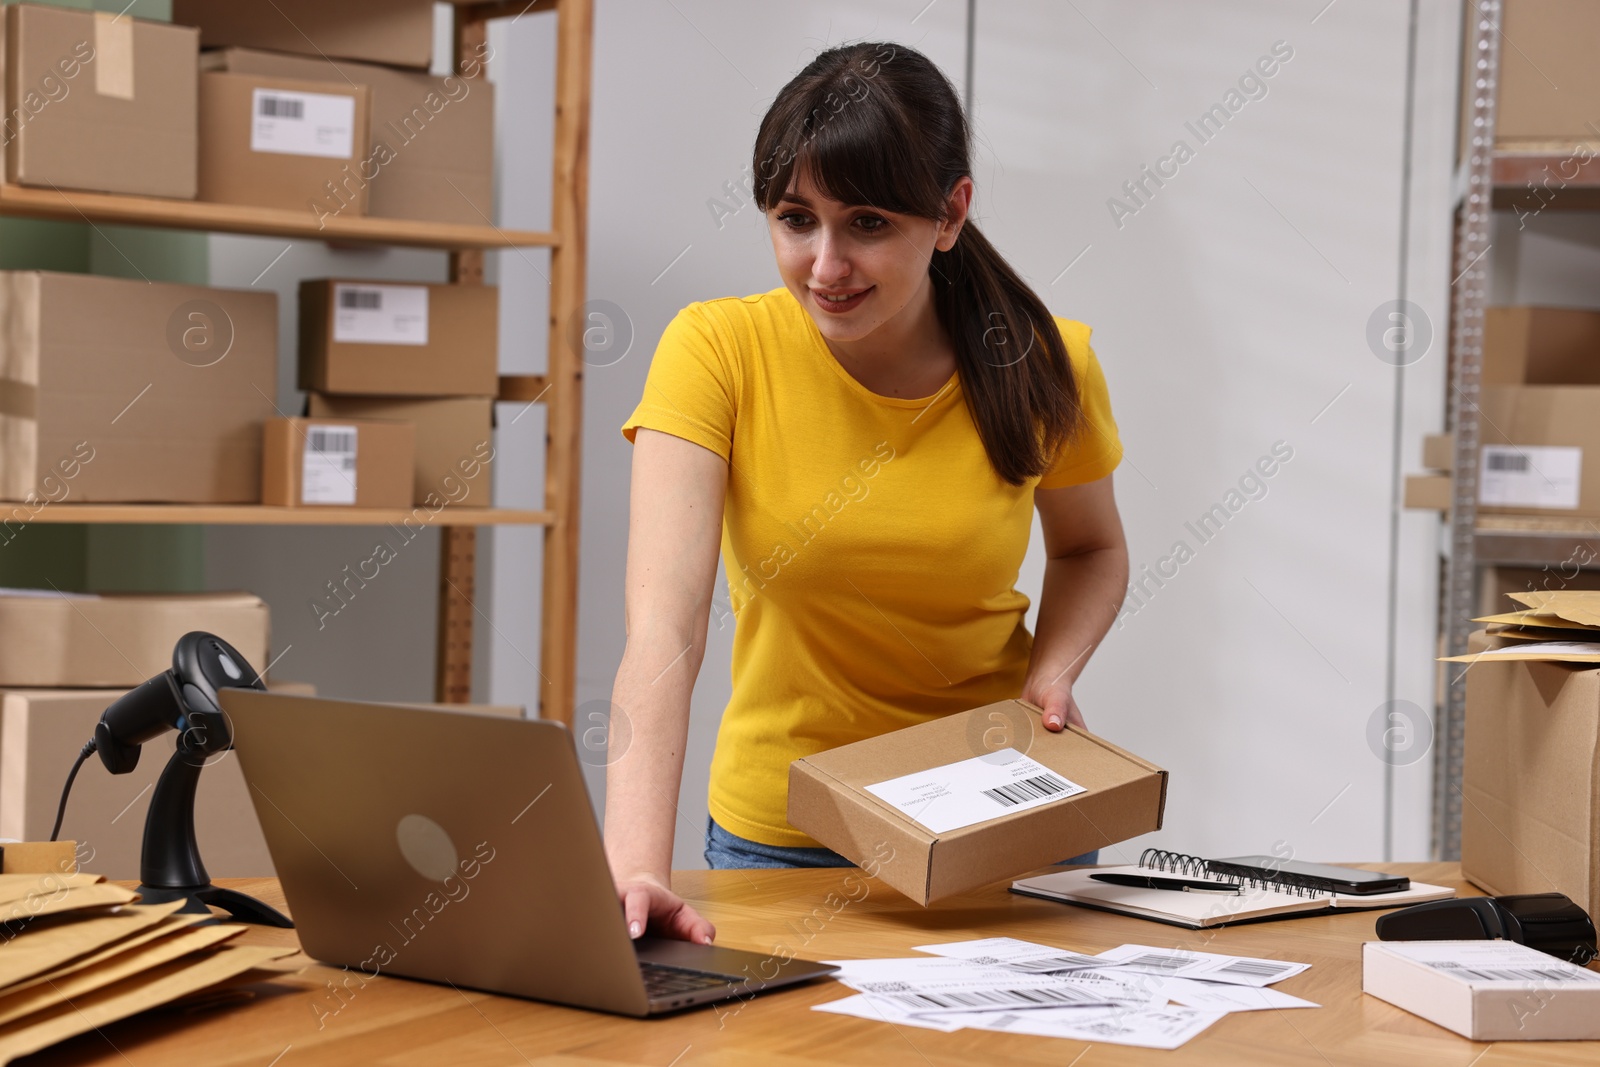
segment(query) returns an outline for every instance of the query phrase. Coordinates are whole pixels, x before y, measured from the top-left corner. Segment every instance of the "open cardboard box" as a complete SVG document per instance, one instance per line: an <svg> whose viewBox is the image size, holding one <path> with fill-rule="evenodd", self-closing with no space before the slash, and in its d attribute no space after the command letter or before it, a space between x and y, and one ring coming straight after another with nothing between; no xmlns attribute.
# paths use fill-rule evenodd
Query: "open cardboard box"
<svg viewBox="0 0 1600 1067"><path fill-rule="evenodd" d="M1167 772L1078 727L1052 733L1041 724L1042 709L1026 701L1009 699L795 760L790 767L788 822L921 904L1013 877L1162 827ZM1083 788L1083 792L952 829L934 831L868 789L900 777L975 760L996 762L1008 748Z"/></svg>

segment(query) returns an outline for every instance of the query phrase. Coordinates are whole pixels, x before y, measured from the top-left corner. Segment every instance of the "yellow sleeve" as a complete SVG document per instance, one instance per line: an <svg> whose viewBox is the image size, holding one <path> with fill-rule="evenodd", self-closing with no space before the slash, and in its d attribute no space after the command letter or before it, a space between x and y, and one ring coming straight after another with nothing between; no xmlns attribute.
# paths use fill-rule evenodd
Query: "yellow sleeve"
<svg viewBox="0 0 1600 1067"><path fill-rule="evenodd" d="M725 460L730 460L738 392L737 358L721 337L704 305L696 302L681 310L664 330L649 367L641 401L621 428L622 435L633 444L638 426L662 431L696 443L719 454Z"/></svg>
<svg viewBox="0 0 1600 1067"><path fill-rule="evenodd" d="M1059 488L1091 482L1107 476L1118 466L1123 452L1116 424L1113 418L1104 374L1089 342L1091 328L1081 323L1057 317L1056 321L1067 350L1077 386L1083 420L1078 434L1063 445L1052 468L1039 481L1038 488Z"/></svg>

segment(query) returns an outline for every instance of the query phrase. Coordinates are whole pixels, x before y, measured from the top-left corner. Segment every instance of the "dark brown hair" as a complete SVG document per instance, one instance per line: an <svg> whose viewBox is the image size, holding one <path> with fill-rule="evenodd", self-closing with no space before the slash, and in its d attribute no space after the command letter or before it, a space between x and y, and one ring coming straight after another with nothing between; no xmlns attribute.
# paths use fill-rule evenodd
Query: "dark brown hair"
<svg viewBox="0 0 1600 1067"><path fill-rule="evenodd" d="M780 91L760 124L753 154L754 199L763 211L771 211L791 186L798 168L804 167L826 197L932 220L942 219L956 182L971 173L968 120L947 77L921 53L899 44L865 42L824 50ZM1062 338L1045 305L968 218L949 252L934 251L930 266L936 314L955 347L958 373L974 421L993 467L1004 481L1017 486L1050 470L1058 450L1082 428L1078 388Z"/></svg>

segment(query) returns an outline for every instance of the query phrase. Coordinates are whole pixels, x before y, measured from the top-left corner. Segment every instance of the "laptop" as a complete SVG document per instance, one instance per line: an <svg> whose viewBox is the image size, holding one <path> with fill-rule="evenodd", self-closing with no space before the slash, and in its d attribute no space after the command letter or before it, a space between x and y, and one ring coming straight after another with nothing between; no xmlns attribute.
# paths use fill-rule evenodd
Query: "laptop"
<svg viewBox="0 0 1600 1067"><path fill-rule="evenodd" d="M365 976L396 975L632 1016L646 1016L761 992L830 974L836 967L798 959L653 937L629 938L570 732L560 723L483 714L224 689L220 701L233 730L235 750L304 950L311 957Z"/></svg>

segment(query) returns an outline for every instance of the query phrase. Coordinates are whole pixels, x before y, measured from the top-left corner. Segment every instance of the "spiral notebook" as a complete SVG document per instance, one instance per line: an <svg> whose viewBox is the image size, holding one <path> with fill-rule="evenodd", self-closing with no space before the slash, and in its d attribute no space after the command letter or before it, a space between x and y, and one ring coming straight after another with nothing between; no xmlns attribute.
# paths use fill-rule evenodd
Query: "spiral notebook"
<svg viewBox="0 0 1600 1067"><path fill-rule="evenodd" d="M1283 875L1271 879L1209 873L1207 861L1191 856L1151 849L1142 854L1138 865L1071 870L1012 882L1012 892L1198 929L1236 923L1262 921L1331 912L1399 907L1454 897L1452 888L1412 881L1408 889L1388 893L1356 895L1322 891ZM1116 873L1157 877L1179 874L1187 879L1242 886L1240 894L1191 892L1114 885L1090 878L1093 873Z"/></svg>

